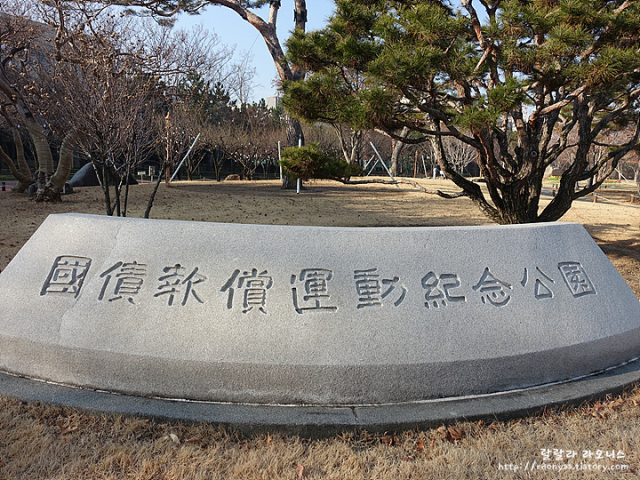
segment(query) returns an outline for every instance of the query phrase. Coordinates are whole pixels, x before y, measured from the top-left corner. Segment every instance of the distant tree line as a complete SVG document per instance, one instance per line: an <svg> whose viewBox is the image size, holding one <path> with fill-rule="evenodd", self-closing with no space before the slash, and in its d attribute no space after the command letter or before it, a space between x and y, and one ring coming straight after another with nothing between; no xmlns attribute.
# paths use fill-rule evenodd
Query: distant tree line
<svg viewBox="0 0 640 480"><path fill-rule="evenodd" d="M274 152L283 129L280 112L269 111L264 103L248 105L236 95L246 91L254 73L243 58L237 65L230 50L220 44L215 36L201 29L185 32L147 18L123 14L111 8L78 1L56 2L9 0L0 6L0 101L0 126L5 138L0 156L18 181L16 191L23 192L35 181L37 186L36 200L58 200L71 168L73 152L93 164L104 192L107 214L126 215L128 180L140 165L153 158L161 164L160 174L173 170L199 134L199 141L183 167L188 178L192 177L202 159L208 156L215 164L225 157L237 161L244 177L251 178L257 170L276 161Z"/></svg>

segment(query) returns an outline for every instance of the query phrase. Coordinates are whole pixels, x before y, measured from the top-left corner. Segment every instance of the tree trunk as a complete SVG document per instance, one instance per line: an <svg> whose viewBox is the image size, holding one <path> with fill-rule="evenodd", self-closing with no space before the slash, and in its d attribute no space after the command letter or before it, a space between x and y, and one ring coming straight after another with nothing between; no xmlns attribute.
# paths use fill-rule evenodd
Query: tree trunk
<svg viewBox="0 0 640 480"><path fill-rule="evenodd" d="M121 205L120 198L121 194L122 180L118 181L115 178L114 193L114 205L111 210L116 212L116 216L120 217L121 215Z"/></svg>
<svg viewBox="0 0 640 480"><path fill-rule="evenodd" d="M27 189L29 185L33 183L34 176L26 161L24 153L24 147L21 136L17 128L13 127L13 136L16 149L17 170L11 159L7 157L5 160L14 175L18 181L18 183L14 189L17 193L24 193Z"/></svg>
<svg viewBox="0 0 640 480"><path fill-rule="evenodd" d="M101 167L102 187L103 185L104 198L106 213L109 217L113 215L113 209L111 203L110 190L109 181L109 177L105 163L102 163Z"/></svg>
<svg viewBox="0 0 640 480"><path fill-rule="evenodd" d="M40 154L44 147L36 148L38 155L38 160L41 166L40 174L38 175L36 201L61 201L61 193L66 183L71 170L73 161L74 143L76 139L77 132L72 130L64 139L60 149L58 166L53 174L53 160L48 143L46 144L45 165L43 170ZM38 143L43 141L44 131L41 136L38 136ZM34 144L37 139L34 138ZM47 173L50 169L51 173ZM49 168L49 161L51 166Z"/></svg>
<svg viewBox="0 0 640 480"><path fill-rule="evenodd" d="M122 212L122 216L125 217L127 216L128 197L129 191L129 180L131 173L131 163L129 162L128 161L127 166L125 182L125 188L124 195Z"/></svg>
<svg viewBox="0 0 640 480"><path fill-rule="evenodd" d="M36 190L35 201L60 201L60 194L47 187L50 178L53 173L53 157L44 131L40 125L34 121L27 121L26 126L29 132L33 142L35 150L35 154L38 164L36 180L37 192Z"/></svg>
<svg viewBox="0 0 640 480"><path fill-rule="evenodd" d="M148 201L147 207L145 211L144 218L148 219L152 208L155 197L159 188L160 183L162 182L162 178L165 171L165 165L163 164L160 168L160 172L151 195Z"/></svg>
<svg viewBox="0 0 640 480"><path fill-rule="evenodd" d="M73 164L74 143L77 139L77 131L74 130L65 137L62 143L59 154L59 162L56 171L50 179L50 187L58 192L62 191L66 183Z"/></svg>
<svg viewBox="0 0 640 480"><path fill-rule="evenodd" d="M398 176L399 167L398 164L399 156L405 145L405 143L399 140L392 140L393 148L391 158L390 172L394 177ZM399 137L406 138L409 133L409 128L404 126Z"/></svg>
<svg viewBox="0 0 640 480"><path fill-rule="evenodd" d="M33 177L24 158L23 147L21 139L18 132L14 130L14 138L16 146L18 168L16 166L12 159L7 155L0 146L0 156L9 168L12 174L18 181L18 184L11 190L17 193L24 193L33 180Z"/></svg>

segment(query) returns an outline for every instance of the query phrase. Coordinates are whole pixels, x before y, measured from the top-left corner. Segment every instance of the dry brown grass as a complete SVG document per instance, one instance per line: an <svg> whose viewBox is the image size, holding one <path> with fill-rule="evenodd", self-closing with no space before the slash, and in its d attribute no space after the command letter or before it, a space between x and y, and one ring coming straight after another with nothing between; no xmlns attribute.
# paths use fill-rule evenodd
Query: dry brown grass
<svg viewBox="0 0 640 480"><path fill-rule="evenodd" d="M384 434L350 433L322 440L308 440L275 433L248 438L209 424L164 423L138 418L95 414L0 396L0 479L387 479L476 479L637 478L640 467L640 391L635 386L622 395L576 407L553 410L539 415L507 422L475 423L464 422L425 431L391 432ZM447 201L392 187L345 187L327 183L314 183L301 195L280 191L274 183L240 183L230 184L179 184L170 188L163 187L151 216L158 218L253 223L340 225L428 225L479 224L487 222L466 199ZM638 296L640 293L640 211L629 207L579 202L566 219L583 223L596 239ZM22 198L0 191L0 270L4 267L49 213L68 211L103 213L99 189L84 189L57 205L36 205ZM543 462L542 449L560 449L577 452L577 458ZM593 470L539 470L540 464L553 468L626 465L626 470L600 472ZM135 187L131 216L140 216L149 187ZM597 450L623 452L625 459L582 459L583 452L597 454Z"/></svg>
<svg viewBox="0 0 640 480"><path fill-rule="evenodd" d="M15 479L281 479L349 479L503 478L508 479L602 478L636 478L639 461L640 437L637 432L640 407L640 392L635 390L604 401L507 422L477 423L462 422L448 428L382 434L348 433L324 440L310 440L280 435L276 433L248 438L209 424L160 423L139 418L91 414L72 409L29 403L6 397L0 397L0 478ZM579 467L584 464L602 467L628 466L627 470L607 472L538 470L534 464ZM578 458L544 461L540 451L544 449L575 450ZM598 450L624 452L625 459L582 459L583 451L591 451L595 455ZM505 470L507 465L519 466L521 470ZM524 471L527 461L533 470Z"/></svg>

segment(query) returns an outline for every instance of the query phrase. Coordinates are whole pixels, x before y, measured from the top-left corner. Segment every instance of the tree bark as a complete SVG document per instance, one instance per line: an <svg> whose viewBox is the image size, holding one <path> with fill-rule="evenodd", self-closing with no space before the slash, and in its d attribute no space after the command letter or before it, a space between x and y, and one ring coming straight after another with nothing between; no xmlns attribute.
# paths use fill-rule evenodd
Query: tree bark
<svg viewBox="0 0 640 480"><path fill-rule="evenodd" d="M394 177L398 176L399 167L398 162L400 154L406 144L400 140L393 139L393 146L391 158L391 162L390 169L391 173ZM406 138L409 133L409 128L404 126L400 134L400 138Z"/></svg>
<svg viewBox="0 0 640 480"><path fill-rule="evenodd" d="M36 180L37 189L35 201L61 201L60 192L63 186L58 190L56 186L64 175L65 183L71 166L70 162L67 169L67 161L60 161L53 185L50 181L54 171L54 166L52 152L43 128L36 119L32 111L21 94L6 77L6 73L3 64L0 70L0 89L9 100L22 119L33 141L37 163Z"/></svg>
<svg viewBox="0 0 640 480"><path fill-rule="evenodd" d="M125 217L127 216L128 197L129 191L129 180L131 173L131 165L129 161L127 164L125 183L125 188L124 195L122 212L122 216Z"/></svg>
<svg viewBox="0 0 640 480"><path fill-rule="evenodd" d="M37 190L35 198L36 202L43 201L61 201L61 193L66 183L71 170L73 161L74 143L76 139L77 132L73 131L66 135L60 149L58 166L53 174L53 160L50 149L47 142L45 158L46 162L51 161L51 167L47 163L45 169L39 172L37 183ZM45 173L50 169L52 174ZM38 141L42 141L42 137L38 137ZM43 145L40 150L44 150ZM37 152L39 147L36 147ZM39 151L38 155L42 154Z"/></svg>
<svg viewBox="0 0 640 480"><path fill-rule="evenodd" d="M17 185L11 190L17 193L24 193L32 182L33 184L33 176L24 157L24 150L22 140L18 131L14 127L13 135L16 148L16 160L17 166L9 156L0 147L0 156L8 166L12 174L18 181Z"/></svg>
<svg viewBox="0 0 640 480"><path fill-rule="evenodd" d="M75 130L67 134L62 143L59 154L59 162L56 171L50 179L50 183L49 187L58 192L62 191L66 183L73 164L74 143L77 138L77 132Z"/></svg>
<svg viewBox="0 0 640 480"><path fill-rule="evenodd" d="M107 171L107 168L104 162L101 165L101 169L102 185L104 194L104 198L106 213L109 217L113 215L113 208L111 202L110 191L110 187L109 183L110 183L109 175Z"/></svg>
<svg viewBox="0 0 640 480"><path fill-rule="evenodd" d="M152 208L155 197L159 188L160 183L162 182L162 178L164 174L165 170L165 165L163 164L160 168L160 172L151 195L148 201L147 207L145 211L144 218L148 219Z"/></svg>

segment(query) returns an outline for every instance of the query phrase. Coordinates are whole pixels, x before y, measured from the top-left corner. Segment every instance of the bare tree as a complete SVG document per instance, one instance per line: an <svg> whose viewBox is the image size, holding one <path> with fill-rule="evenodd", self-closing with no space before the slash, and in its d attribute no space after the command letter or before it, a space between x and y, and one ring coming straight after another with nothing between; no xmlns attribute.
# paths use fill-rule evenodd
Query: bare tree
<svg viewBox="0 0 640 480"><path fill-rule="evenodd" d="M240 105L245 105L250 102L253 91L253 79L255 76L256 70L250 64L252 60L252 55L248 53L244 53L239 61L234 65L233 72L230 77L228 82L232 93L233 93Z"/></svg>
<svg viewBox="0 0 640 480"><path fill-rule="evenodd" d="M234 142L227 151L228 155L236 161L241 166L243 179L253 180L256 170L261 166L266 173L269 164L273 164L277 157L277 143L275 143L272 135L264 129L258 132L245 129L238 132Z"/></svg>
<svg viewBox="0 0 640 480"><path fill-rule="evenodd" d="M268 49L277 70L281 82L298 80L303 78L304 72L298 65L290 63L286 57L276 30L278 14L281 6L281 0L102 0L113 4L143 7L153 14L162 17L171 17L181 12L197 13L208 5L219 6L229 8L254 27L261 35ZM303 130L299 121L285 113L285 123L287 134L287 143L291 146L297 145L301 140L304 144ZM294 0L294 9L295 31L305 31L307 18L306 0ZM262 18L253 11L269 3L269 13L268 18ZM292 188L293 184L288 178L283 181L283 188Z"/></svg>
<svg viewBox="0 0 640 480"><path fill-rule="evenodd" d="M221 130L222 121L216 125L208 124L204 125L199 142L201 148L200 153L203 157L206 155L211 155L211 162L215 172L216 179L218 182L222 180L222 173L225 157L223 146L223 142L225 134Z"/></svg>
<svg viewBox="0 0 640 480"><path fill-rule="evenodd" d="M119 171L117 171L121 183L124 182L125 189L121 216L126 216L127 212L129 185L129 181L132 177L132 173L136 167L152 157L156 149L157 139L155 132L153 118L145 107L149 105L140 105L140 110L135 112L134 117L129 119L132 128L125 129L121 132L122 138L118 139L118 144L120 147L119 156L123 161Z"/></svg>
<svg viewBox="0 0 640 480"><path fill-rule="evenodd" d="M346 124L339 123L341 124L331 124L332 127L339 141L342 154L346 162L352 164L358 163L359 155L361 152L365 130L352 128Z"/></svg>
<svg viewBox="0 0 640 480"><path fill-rule="evenodd" d="M456 171L458 174L463 174L466 167L471 163L477 159L478 155L476 150L467 144L453 137L445 137L443 140L443 149L448 161Z"/></svg>
<svg viewBox="0 0 640 480"><path fill-rule="evenodd" d="M232 159L241 169L241 177L248 180L252 180L257 169L262 167L265 174L269 167L277 164L277 147L278 139L275 132L267 128L251 129L247 126L227 125L218 126L216 138L216 148L224 152L225 157Z"/></svg>
<svg viewBox="0 0 640 480"><path fill-rule="evenodd" d="M165 157L165 163L172 170L167 170L167 172L175 170L179 166L179 162L184 158L198 136L202 132L205 122L200 116L199 113L184 103L180 102L172 106L168 114L160 121L157 124L159 132L163 132L165 144L161 149ZM192 175L197 167L196 162L192 160L193 157L187 156L184 164L184 168L187 173L188 180L192 180Z"/></svg>
<svg viewBox="0 0 640 480"><path fill-rule="evenodd" d="M343 154L342 148L333 126L325 123L312 123L308 122L303 124L304 135L307 142L318 145L319 150L333 156L342 156Z"/></svg>
<svg viewBox="0 0 640 480"><path fill-rule="evenodd" d="M46 129L49 125L34 105L32 93L41 83L41 70L51 65L53 52L46 39L56 33L41 23L35 22L27 16L28 4L20 2L8 1L0 5L0 50L2 57L0 61L0 99L3 105L0 111L6 122L13 130L17 148L17 158L15 163L4 151L1 155L19 181L18 191L23 190L29 182L30 171L24 162L22 136L14 132L23 127L27 130L32 140L37 163L36 170L36 180L37 184L36 201L58 201L71 168L72 160L71 144L76 132L71 130L67 133L57 167L54 171L54 159Z"/></svg>
<svg viewBox="0 0 640 480"><path fill-rule="evenodd" d="M111 10L78 1L59 2L54 9L44 9L42 16L62 33L56 40L56 56L60 61L56 64L54 82L60 99L54 109L58 116L67 118L69 123L84 132L78 144L98 172L103 190L107 214L126 215L126 203L130 174L140 162L145 161L156 147L158 132L154 118L161 104L170 110L181 101L175 92L184 77L197 73L205 78L225 79L231 52L218 44L217 38L200 27L188 32L159 25L150 19L130 16L115 15ZM171 124L171 137L174 144L181 143L182 131L190 128L187 114L182 116L187 119ZM164 123L159 134L163 138L167 137ZM124 209L120 201L124 186L125 196ZM181 150L173 147L171 152L179 156ZM168 158L167 168L175 158Z"/></svg>
<svg viewBox="0 0 640 480"><path fill-rule="evenodd" d="M13 176L17 179L18 183L13 189L16 193L24 193L33 180L33 174L25 158L23 142L20 133L11 120L11 116L7 113L4 117L12 132L16 151L16 163L0 146L0 157L8 166Z"/></svg>

